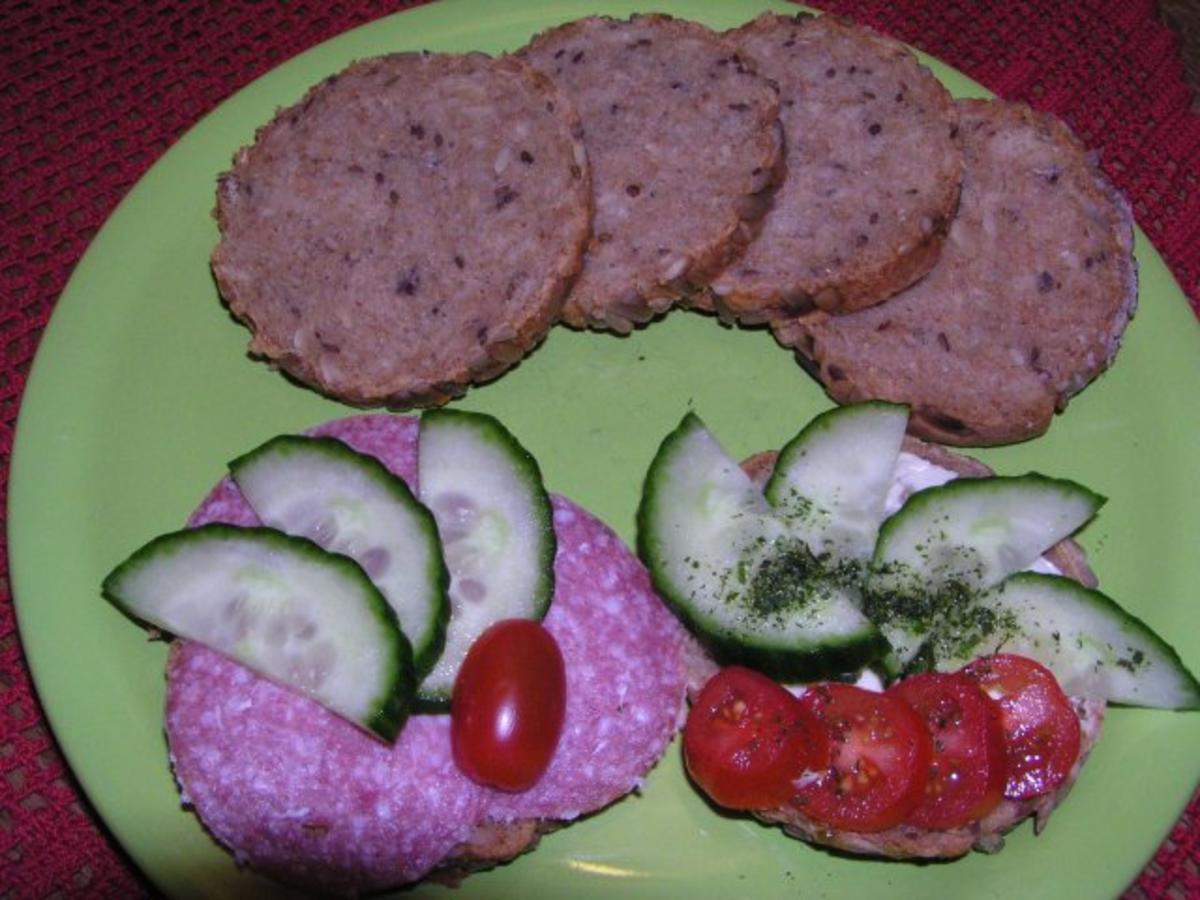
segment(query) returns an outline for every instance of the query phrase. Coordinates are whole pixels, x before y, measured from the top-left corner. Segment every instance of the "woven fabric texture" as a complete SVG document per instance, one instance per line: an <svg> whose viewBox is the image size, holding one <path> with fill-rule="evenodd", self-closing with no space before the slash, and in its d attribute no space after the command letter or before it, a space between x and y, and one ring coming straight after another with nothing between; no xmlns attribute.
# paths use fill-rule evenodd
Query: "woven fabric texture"
<svg viewBox="0 0 1200 900"><path fill-rule="evenodd" d="M0 223L0 509L6 508L8 468L20 398L40 335L75 264L122 196L175 139L231 93L281 62L342 31L413 4L366 0L223 3L216 0L148 0L140 3L10 0L0 6ZM1131 200L1139 223L1163 255L1198 315L1200 306L1200 117L1192 111L1176 37L1160 20L1153 0L1097 0L985 3L969 0L818 0L816 5L877 27L963 70L997 93L1057 112L1100 154L1104 169ZM59 755L36 698L18 640L9 588L7 548L0 542L0 898L136 897L150 894L150 888L98 821ZM1166 842L1127 893L1127 897L1200 897L1200 799L1195 797Z"/></svg>

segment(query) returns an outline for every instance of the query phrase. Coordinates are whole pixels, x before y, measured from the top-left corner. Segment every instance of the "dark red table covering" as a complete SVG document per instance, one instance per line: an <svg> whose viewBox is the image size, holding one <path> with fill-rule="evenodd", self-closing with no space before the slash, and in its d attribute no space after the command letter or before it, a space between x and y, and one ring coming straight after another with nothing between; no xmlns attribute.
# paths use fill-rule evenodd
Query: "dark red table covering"
<svg viewBox="0 0 1200 900"><path fill-rule="evenodd" d="M235 90L297 53L345 30L412 4L366 0L224 3L213 0L89 3L84 0L9 0L0 7L0 219L4 227L0 259L0 502L6 503L8 465L19 403L38 340L73 267L121 197L174 140ZM1196 313L1200 315L1200 116L1193 112L1175 35L1160 22L1154 0L1091 0L993 3L950 0L818 0L817 5L877 27L958 67L1004 97L1020 99L1062 115L1101 156L1103 168L1132 201L1138 222L1165 258ZM153 892L96 818L62 761L36 700L17 636L8 577L7 547L0 543L0 898L135 897ZM1200 794L1128 892L1127 897L1200 897Z"/></svg>

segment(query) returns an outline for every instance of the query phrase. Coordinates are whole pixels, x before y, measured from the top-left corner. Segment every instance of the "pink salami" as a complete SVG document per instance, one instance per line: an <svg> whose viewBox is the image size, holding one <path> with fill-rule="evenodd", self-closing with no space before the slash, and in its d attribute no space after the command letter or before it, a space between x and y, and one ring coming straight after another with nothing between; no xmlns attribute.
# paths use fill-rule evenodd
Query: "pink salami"
<svg viewBox="0 0 1200 900"><path fill-rule="evenodd" d="M195 643L181 643L170 656L166 727L176 777L185 802L192 805L210 832L251 868L290 882L315 884L334 890L379 888L420 878L468 836L485 811L486 794L457 771L449 754L449 726L447 716L412 716L394 747L388 747L313 702L252 674L241 666Z"/></svg>
<svg viewBox="0 0 1200 900"><path fill-rule="evenodd" d="M681 720L685 683L685 632L653 592L644 568L609 528L570 501L553 497L557 543L555 596L545 623L560 645L566 663L568 699L563 735L547 773L531 790L511 795L478 786L458 772L451 757L448 716L413 715L394 747L387 747L304 697L272 684L210 650L181 641L169 661L166 728L176 777L186 803L192 805L210 832L242 862L276 878L339 890L370 890L420 879L487 825L533 819L568 820L606 806L637 787L666 748ZM387 415L366 415L331 422L311 432L335 437L376 456L410 484L416 483L417 420ZM258 522L231 480L218 484L188 521L192 526L213 520L248 525Z"/></svg>
<svg viewBox="0 0 1200 900"><path fill-rule="evenodd" d="M556 754L543 778L531 789L518 795L494 792L489 812L496 819L537 818L569 819L601 807L640 786L644 774L651 768L680 724L684 686L683 631L652 589L645 569L612 531L586 512L563 498L554 497L554 524L559 547L555 563L556 591L544 623L555 637L564 656L567 678L567 705L564 728Z"/></svg>

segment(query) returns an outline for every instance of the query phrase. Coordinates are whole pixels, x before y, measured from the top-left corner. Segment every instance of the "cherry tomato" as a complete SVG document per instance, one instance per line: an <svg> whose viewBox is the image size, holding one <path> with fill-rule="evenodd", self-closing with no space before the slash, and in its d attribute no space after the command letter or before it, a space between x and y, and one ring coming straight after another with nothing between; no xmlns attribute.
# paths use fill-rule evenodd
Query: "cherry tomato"
<svg viewBox="0 0 1200 900"><path fill-rule="evenodd" d="M714 802L730 809L768 809L786 804L795 792L794 782L808 770L823 770L828 764L828 739L823 728L788 691L764 675L743 667L731 666L714 675L702 689L688 716L683 735L684 758L690 775Z"/></svg>
<svg viewBox="0 0 1200 900"><path fill-rule="evenodd" d="M928 672L912 676L892 686L887 692L911 706L925 722L932 738L933 756L922 800L904 821L929 830L956 828L978 820L993 810L1003 797L1007 774L1005 741L1000 708L973 679L961 673L940 673Z"/></svg>
<svg viewBox="0 0 1200 900"><path fill-rule="evenodd" d="M932 755L931 739L922 719L910 706L895 697L839 683L824 683L813 686L799 701L828 727L832 762L822 777L802 789L794 800L798 809L812 819L831 828L860 832L878 832L900 824L922 800Z"/></svg>
<svg viewBox="0 0 1200 900"><path fill-rule="evenodd" d="M1051 671L1035 661L1011 654L999 654L976 660L964 668L963 672L978 682L988 695L997 701L1000 707L1008 757L1005 797L1023 799L1046 794L1056 789L1068 775L1078 756L1080 744L1080 721Z"/></svg>
<svg viewBox="0 0 1200 900"><path fill-rule="evenodd" d="M566 680L563 657L553 636L537 621L514 619L494 623L470 646L454 685L451 704L451 736L453 756L460 770L475 782L508 791L522 791L532 786L547 769L559 740L565 714Z"/></svg>

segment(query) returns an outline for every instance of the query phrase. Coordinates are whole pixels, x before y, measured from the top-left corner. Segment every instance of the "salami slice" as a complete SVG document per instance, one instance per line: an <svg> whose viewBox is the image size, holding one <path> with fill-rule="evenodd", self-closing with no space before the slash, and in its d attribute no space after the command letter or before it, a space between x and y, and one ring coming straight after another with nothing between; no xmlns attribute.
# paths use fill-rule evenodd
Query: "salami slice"
<svg viewBox="0 0 1200 900"><path fill-rule="evenodd" d="M181 641L169 658L166 730L176 777L185 802L193 807L210 832L242 862L277 879L337 890L369 890L417 880L499 823L570 819L606 806L637 787L666 748L681 720L685 682L685 633L651 589L645 569L609 528L570 501L554 496L556 593L545 623L560 645L567 668L568 697L563 736L546 776L525 793L507 794L478 786L457 771L451 756L448 715L414 715L393 747L387 747L303 697L271 683L204 647ZM389 415L369 415L340 420L313 430L375 455L412 485L416 481L417 420ZM227 478L217 485L188 521L191 526L213 521L252 525L257 519Z"/></svg>
<svg viewBox="0 0 1200 900"><path fill-rule="evenodd" d="M201 645L181 641L169 658L166 728L175 774L185 803L193 807L211 834L232 851L238 862L285 881L318 885L331 890L379 888L420 878L466 838L485 810L486 794L457 771L449 751L448 717L413 716L393 747L385 745L306 698L275 685Z"/></svg>
<svg viewBox="0 0 1200 900"><path fill-rule="evenodd" d="M567 676L567 706L563 733L549 769L532 789L519 794L494 793L489 814L499 820L530 818L569 819L604 806L641 785L643 776L653 766L681 722L684 673L682 627L652 590L646 570L614 533L588 513L561 497L553 497L555 530L560 545L555 563L556 593L544 623L556 639L563 654Z"/></svg>

